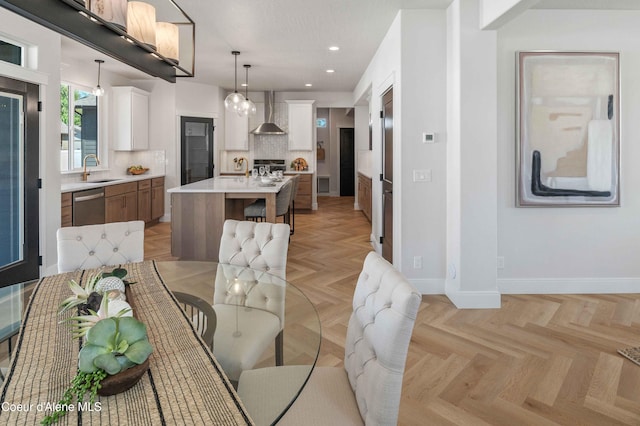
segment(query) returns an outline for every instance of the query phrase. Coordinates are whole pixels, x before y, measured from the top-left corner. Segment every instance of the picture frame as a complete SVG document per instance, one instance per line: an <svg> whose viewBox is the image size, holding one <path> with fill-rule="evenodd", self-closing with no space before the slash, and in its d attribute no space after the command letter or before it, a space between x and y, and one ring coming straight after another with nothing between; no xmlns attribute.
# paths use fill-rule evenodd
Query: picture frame
<svg viewBox="0 0 640 426"><path fill-rule="evenodd" d="M619 52L577 52L521 51L516 54L517 63L516 114L517 127L516 174L516 207L557 207L620 206L620 107Z"/></svg>

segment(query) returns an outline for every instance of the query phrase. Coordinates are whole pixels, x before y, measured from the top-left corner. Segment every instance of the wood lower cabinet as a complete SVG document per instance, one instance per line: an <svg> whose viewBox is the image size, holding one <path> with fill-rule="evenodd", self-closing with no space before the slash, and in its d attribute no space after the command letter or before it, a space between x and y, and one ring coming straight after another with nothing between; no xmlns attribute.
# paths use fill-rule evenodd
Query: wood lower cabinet
<svg viewBox="0 0 640 426"><path fill-rule="evenodd" d="M137 182L131 182L129 183L105 186L105 223L138 220L138 186Z"/></svg>
<svg viewBox="0 0 640 426"><path fill-rule="evenodd" d="M72 226L72 192L66 193L61 193L61 227L67 227Z"/></svg>
<svg viewBox="0 0 640 426"><path fill-rule="evenodd" d="M312 207L312 186L313 174L299 174L298 189L294 200L296 210L301 209L306 209L310 210ZM294 175L297 173L286 173L286 175Z"/></svg>
<svg viewBox="0 0 640 426"><path fill-rule="evenodd" d="M151 181L151 219L156 220L160 218L164 215L165 201L164 181L164 177L157 178L153 178Z"/></svg>
<svg viewBox="0 0 640 426"><path fill-rule="evenodd" d="M151 179L145 179L147 180L138 181L138 189L137 193L138 201L138 220L142 220L146 223L152 221L152 215L151 208L152 198Z"/></svg>
<svg viewBox="0 0 640 426"><path fill-rule="evenodd" d="M372 197L372 179L358 172L358 203L363 213L371 223Z"/></svg>

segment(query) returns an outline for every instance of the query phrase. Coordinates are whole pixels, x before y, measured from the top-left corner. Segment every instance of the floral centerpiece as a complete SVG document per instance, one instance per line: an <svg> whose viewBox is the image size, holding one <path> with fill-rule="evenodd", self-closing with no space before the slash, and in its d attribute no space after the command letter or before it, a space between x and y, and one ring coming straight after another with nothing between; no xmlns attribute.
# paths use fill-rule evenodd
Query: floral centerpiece
<svg viewBox="0 0 640 426"><path fill-rule="evenodd" d="M79 355L78 372L58 404L59 409L44 418L42 424L48 425L54 423L65 414L71 404L84 401L85 394L89 393L90 403L94 403L96 395L110 395L126 390L135 384L147 369L149 356L153 350L147 336L146 326L133 317L133 311L126 299L125 289L130 283L125 280L128 271L118 267L111 272L103 272L92 276L88 279L84 288L72 280L68 283L73 295L63 301L60 306L59 315L75 307L79 314L65 320L71 324L74 338L84 339ZM110 380L119 376L126 376L124 380ZM105 386L109 388L104 392Z"/></svg>

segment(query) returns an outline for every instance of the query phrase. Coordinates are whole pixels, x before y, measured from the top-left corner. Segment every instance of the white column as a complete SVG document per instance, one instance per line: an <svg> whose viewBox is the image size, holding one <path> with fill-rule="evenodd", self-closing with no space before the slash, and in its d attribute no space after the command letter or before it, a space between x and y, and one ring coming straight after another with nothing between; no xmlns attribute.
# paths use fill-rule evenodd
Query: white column
<svg viewBox="0 0 640 426"><path fill-rule="evenodd" d="M500 306L500 295L497 288L496 260L497 256L497 48L495 31L480 31L479 0L454 0L447 11L447 133L447 277L445 287L446 294L458 308L495 308Z"/></svg>

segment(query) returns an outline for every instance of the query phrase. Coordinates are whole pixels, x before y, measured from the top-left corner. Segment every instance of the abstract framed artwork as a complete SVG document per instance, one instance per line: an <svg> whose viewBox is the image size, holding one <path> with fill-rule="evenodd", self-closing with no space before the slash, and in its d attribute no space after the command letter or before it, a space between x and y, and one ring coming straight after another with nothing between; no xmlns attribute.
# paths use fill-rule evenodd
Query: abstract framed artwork
<svg viewBox="0 0 640 426"><path fill-rule="evenodd" d="M620 122L619 52L541 52L517 52L517 190L516 199L518 207L539 206L620 206L619 178L620 150L619 134Z"/></svg>

